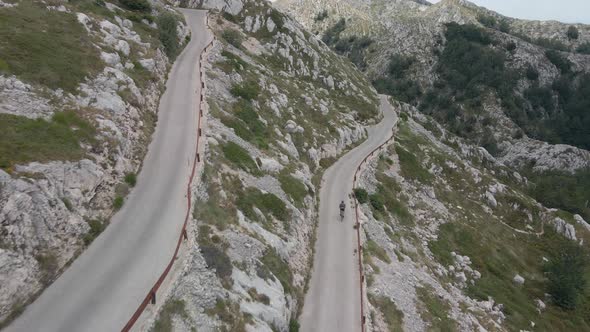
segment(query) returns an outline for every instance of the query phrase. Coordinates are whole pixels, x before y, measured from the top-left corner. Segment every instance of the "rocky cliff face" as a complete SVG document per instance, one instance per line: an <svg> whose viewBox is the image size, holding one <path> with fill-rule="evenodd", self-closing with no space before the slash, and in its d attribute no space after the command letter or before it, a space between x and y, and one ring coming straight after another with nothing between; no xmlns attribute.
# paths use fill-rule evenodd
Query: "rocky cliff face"
<svg viewBox="0 0 590 332"><path fill-rule="evenodd" d="M317 215L317 194L321 175L332 159L366 137L364 126L379 119L376 92L350 63L338 56L295 21L261 1L197 1L189 4L211 9L209 21L216 38L215 44L206 57L205 78L207 89L206 100L208 105L207 126L204 131L207 138L206 169L198 194L191 234L195 243L183 275L177 281L155 324L156 329L163 326L177 330L219 331L226 330L285 331L295 325L309 274Z"/></svg>
<svg viewBox="0 0 590 332"><path fill-rule="evenodd" d="M176 15L174 10L161 2L151 2L151 9L141 16L117 3L84 1L80 2L54 1L50 3L16 1L0 9L0 14L15 20L33 16L27 37L11 30L15 41L28 47L38 33L43 21L35 22L35 17L60 22L71 34L79 33L79 39L90 43L87 49L75 49L86 45L70 45L72 53L88 51L93 58L95 70L65 88L57 81L39 80L26 71L20 71L18 62L5 47L13 48L14 43L0 48L0 115L8 117L1 120L40 126L29 135L40 134L46 141L34 146L32 136L23 138L30 142L8 141L14 136L2 136L3 143L20 144L20 151L28 155L20 161L17 155L3 155L9 161L0 172L0 322L17 312L58 275L61 270L107 225L119 197L121 201L133 183L132 176L140 167L157 118L157 110L170 62L161 45L156 18L165 12ZM76 124L69 123L64 135L84 129L92 133L85 142L74 142L72 149L79 150L77 154L64 157L65 141L53 142L52 130L61 124L63 114L67 114ZM74 73L80 63L69 54L59 56L71 61L65 73L56 72L57 65L50 54L38 61L49 61L47 69L59 78L62 74L69 80L75 80ZM188 31L179 19L177 27L177 38L184 42ZM45 39L55 38L55 43L66 42L48 26ZM0 26L5 31L12 28L7 18ZM10 130L26 132L28 126L15 126ZM45 148L55 152L42 154ZM40 64L31 62L32 68Z"/></svg>

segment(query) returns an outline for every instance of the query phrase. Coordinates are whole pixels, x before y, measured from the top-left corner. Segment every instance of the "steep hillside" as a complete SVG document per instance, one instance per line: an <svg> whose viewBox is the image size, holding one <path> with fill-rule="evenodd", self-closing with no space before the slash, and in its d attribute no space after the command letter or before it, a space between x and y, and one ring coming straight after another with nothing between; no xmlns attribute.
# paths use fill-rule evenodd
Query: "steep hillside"
<svg viewBox="0 0 590 332"><path fill-rule="evenodd" d="M522 172L541 188L545 183L568 182L567 190L561 190L562 200L546 192L534 195L549 206L565 208L589 218L587 185L590 180L588 173L590 166L589 98L590 58L586 49L590 38L590 27L583 25L567 25L556 22L535 22L508 18L465 1L446 0L434 5L425 5L406 0L394 1L278 0L277 6L287 9L339 53L347 56L360 68L364 69L378 91L392 95L395 99L416 105L424 113L430 115L453 132L484 148L505 164ZM578 198L572 197L566 192L579 192Z"/></svg>
<svg viewBox="0 0 590 332"><path fill-rule="evenodd" d="M124 204L124 198L136 181L135 174L140 167L157 120L157 108L170 64L189 38L180 14L163 2L135 0L107 1L82 0L74 1L23 1L0 2L0 283L0 326L11 319L48 284L107 226L112 213Z"/></svg>
<svg viewBox="0 0 590 332"><path fill-rule="evenodd" d="M366 235L364 254L371 313L369 323L373 331L423 331L427 330L464 331L486 330L491 331L589 331L590 288L587 283L590 277L590 227L581 216L559 210L547 208L531 197L526 189L526 179L503 165L485 151L454 135L409 105L399 105L401 120L395 136L395 143L373 160L362 173L355 194L362 206L363 227Z"/></svg>
<svg viewBox="0 0 590 332"><path fill-rule="evenodd" d="M339 155L366 137L364 126L379 119L377 93L349 61L337 55L297 23L262 1L230 1L226 2L198 1L184 4L213 9L208 20L217 39L208 55L205 71L207 111L205 169L196 204L191 236L194 243L186 269L175 285L154 326L154 330L200 330L240 331L245 330L268 331L285 331L297 326L297 314L301 306L311 263L317 212L319 181L324 170Z"/></svg>

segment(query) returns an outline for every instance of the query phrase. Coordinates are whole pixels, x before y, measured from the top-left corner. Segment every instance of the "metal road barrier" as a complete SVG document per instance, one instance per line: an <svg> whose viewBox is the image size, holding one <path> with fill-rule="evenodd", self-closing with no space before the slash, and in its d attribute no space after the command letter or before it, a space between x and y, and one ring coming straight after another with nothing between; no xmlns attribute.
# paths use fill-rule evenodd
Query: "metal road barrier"
<svg viewBox="0 0 590 332"><path fill-rule="evenodd" d="M357 235L357 251L359 268L360 278L360 288L361 322L361 332L365 332L366 328L365 324L366 320L364 309L364 298L363 296L364 292L363 287L365 279L365 276L363 272L362 253L362 247L360 233L360 228L359 211L358 202L355 196L354 200L355 208L356 227ZM355 172L353 183L353 189L356 188L356 184L358 176L358 174L361 170L362 165L366 163L370 157L371 157L377 152L384 147L389 144L394 140L394 135L393 131L396 125L392 129L392 134L390 138L369 153L359 164Z"/></svg>

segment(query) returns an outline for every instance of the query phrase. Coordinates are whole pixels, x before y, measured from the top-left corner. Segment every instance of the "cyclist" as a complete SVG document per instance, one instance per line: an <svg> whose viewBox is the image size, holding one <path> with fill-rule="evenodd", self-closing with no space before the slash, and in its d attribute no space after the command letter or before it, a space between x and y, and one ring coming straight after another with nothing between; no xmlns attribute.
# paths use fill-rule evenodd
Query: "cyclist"
<svg viewBox="0 0 590 332"><path fill-rule="evenodd" d="M344 212L346 207L346 203L345 205L344 201L341 201L340 205L339 206L341 219L345 218L344 217Z"/></svg>

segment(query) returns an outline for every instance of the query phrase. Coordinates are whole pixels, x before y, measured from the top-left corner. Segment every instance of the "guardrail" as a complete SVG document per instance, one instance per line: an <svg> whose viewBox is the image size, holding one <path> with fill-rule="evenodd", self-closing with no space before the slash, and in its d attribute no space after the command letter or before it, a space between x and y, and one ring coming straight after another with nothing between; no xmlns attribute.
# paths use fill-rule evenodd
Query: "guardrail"
<svg viewBox="0 0 590 332"><path fill-rule="evenodd" d="M354 197L356 225L357 237L357 250L360 278L360 288L361 322L361 332L365 332L366 328L365 325L366 321L366 317L364 311L364 290L363 292L364 286L365 276L363 272L362 253L362 246L361 242L360 231L359 208L357 199ZM395 125L393 126L391 136L383 143L371 151L359 164L355 172L353 182L353 189L356 188L356 185L358 174L361 170L361 167L377 152L387 145L388 145L394 140L395 132L394 134Z"/></svg>
<svg viewBox="0 0 590 332"><path fill-rule="evenodd" d="M187 227L191 209L192 197L191 188L196 171L196 167L199 162L201 162L199 152L200 137L202 136L201 123L201 119L203 116L203 109L202 104L204 100L204 89L205 87L202 70L203 56L213 44L215 36L211 41L203 50L200 55L198 66L199 66L200 82L200 95L197 109L198 113L197 139L196 144L196 151L189 180L187 187L187 209L182 229L173 255L167 266L154 285L150 290L133 315L122 329L122 332L129 332L133 326L150 303L155 305L156 297L156 293L170 272L176 259L182 243L183 239L188 239L187 231ZM207 14L206 24L209 29L209 17Z"/></svg>

